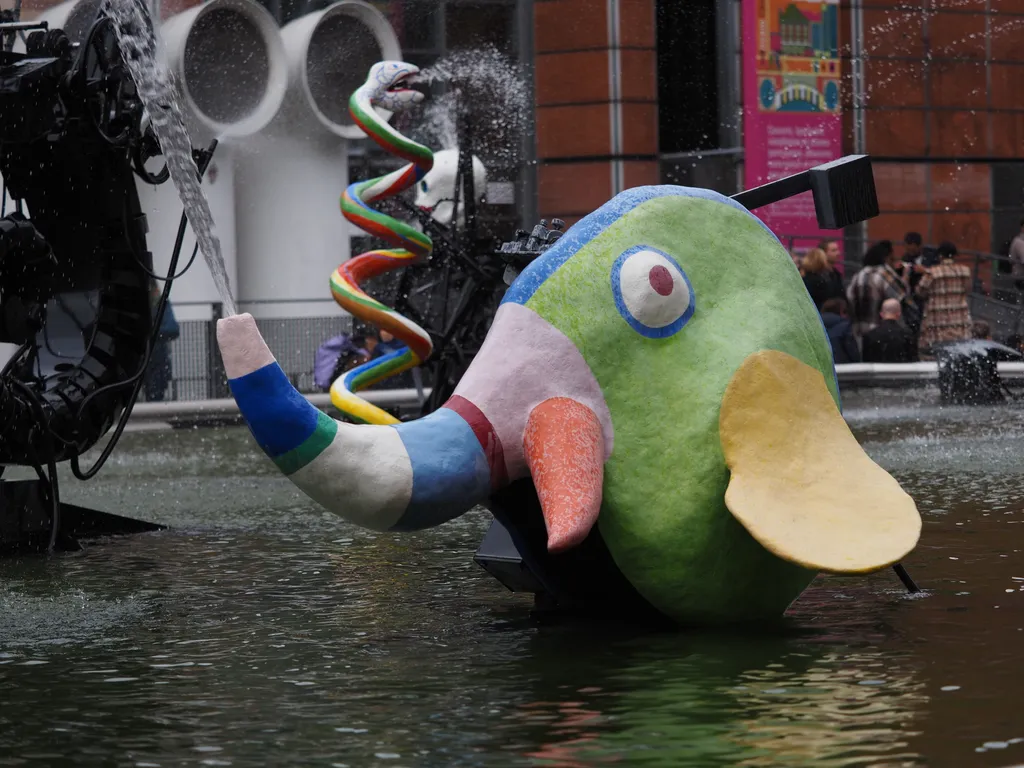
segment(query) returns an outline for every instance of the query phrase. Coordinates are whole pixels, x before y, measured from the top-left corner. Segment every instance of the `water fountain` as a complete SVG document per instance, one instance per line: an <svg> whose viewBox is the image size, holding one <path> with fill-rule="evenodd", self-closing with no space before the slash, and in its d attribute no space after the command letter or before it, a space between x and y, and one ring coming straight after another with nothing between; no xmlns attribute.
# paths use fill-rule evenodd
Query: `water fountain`
<svg viewBox="0 0 1024 768"><path fill-rule="evenodd" d="M409 140L377 115L375 105L393 112L423 97L410 86L420 73L415 66L395 61L376 64L350 101L354 120L379 144L409 163L387 175L352 184L342 197L342 210L351 220L397 248L358 255L333 273L332 290L340 305L401 337L407 346L343 375L331 389L334 405L360 425L338 422L315 409L293 390L249 314L218 321L218 338L233 394L258 443L281 471L314 500L352 522L376 530L416 530L444 523L481 502L498 518L477 560L512 589L524 589L561 608L689 623L754 619L779 614L807 582L805 571L788 570L755 547L742 554L730 542L728 563L692 551L693 563L680 563L680 546L646 534L624 488L632 483L649 508L654 480L637 453L644 441L662 443L691 432L632 430L624 411L682 373L663 371L652 380L641 373L632 385L601 370L622 367L634 332L652 339L670 339L694 314L694 287L678 260L647 241L667 247L702 236L697 222L741 213L756 222L748 210L811 190L822 226L835 229L878 213L869 159L846 158L743 193L730 200L704 190L664 187L639 188L622 194L562 236L531 238L525 233L502 251L518 257L509 286L477 357L443 405L412 423L401 423L354 394L363 385L427 360L433 350L431 333L363 292L360 280L429 259L434 249L432 237L369 206L414 186L433 166L433 154L425 145ZM757 285L778 293L761 308L788 307L784 323L761 318L771 337L752 339L751 354L733 374L721 404L721 436L732 479L724 504L766 550L802 568L857 573L892 565L910 590L918 589L897 561L915 545L921 527L917 511L891 478L862 457L839 463L862 491L848 517L829 543L812 529L822 521L816 511L800 515L799 533L770 521L774 493L782 494L778 509L801 508L796 489L835 473L777 467L756 449L764 404L798 396L804 405L815 401L824 421L799 427L804 416L772 421L764 434L816 436L829 444L809 449L808 467L841 449L859 450L833 404L835 376L818 317L779 242L760 225L743 253L758 253ZM601 275L610 266L615 307L627 324L613 323L605 300L574 295L605 291ZM741 570L751 563L762 586L767 568L779 568L771 589L758 588ZM697 517L718 515L723 500L713 495L690 511ZM704 409L684 409L689 418L718 418L718 390ZM615 264L606 265L609 249L588 246L617 232ZM693 227L661 238L658 228L692 217ZM792 484L756 480L768 464L767 477L797 471ZM613 455L610 407L619 409L613 438L630 446ZM662 355L649 349L664 366L697 353ZM723 225L735 239L744 231L738 218ZM804 341L818 339L815 353L796 345L794 333ZM605 483L604 464L615 464L616 484ZM691 497L666 501L670 517ZM772 258L780 262L777 279L764 273ZM700 261L680 255L694 275L700 273ZM664 567L651 577L651 558L663 558ZM709 296L712 314L727 296ZM688 445L686 455L715 448ZM634 361L639 373L655 363ZM701 583L700 595L681 587ZM613 346L614 362L599 352ZM698 385L683 399L702 396ZM464 173L473 178L467 152ZM795 320L799 308L808 330ZM423 213L424 230L435 222ZM731 291L732 299L755 288ZM610 527L597 527L599 512Z"/></svg>
<svg viewBox="0 0 1024 768"><path fill-rule="evenodd" d="M95 504L120 504L126 514L155 517L178 530L90 549L73 558L0 562L0 683L19 727L7 729L1 745L10 761L55 761L57 754L89 754L125 764L328 762L351 765L387 762L450 764L454 754L487 766L513 762L701 761L708 762L1010 764L1024 743L1014 712L1021 583L1014 528L1020 519L1021 485L1013 447L1019 441L1020 412L1003 417L978 409L867 406L845 399L845 413L866 451L912 494L929 527L928 539L913 557L927 571L928 599L903 599L892 578L823 577L802 594L780 633L744 630L722 633L636 633L605 625L541 627L523 620L529 601L504 595L466 561L491 518L479 511L411 537L367 532L323 513L252 462L251 440L236 429L136 435L102 481L83 490ZM595 585L637 590L630 580L608 584L594 548L548 556L543 515L530 482L522 480L503 498L518 545L484 563L506 583L528 593L562 591L568 601ZM640 378L662 361L638 356L636 348L682 340L714 311L705 271L729 275L718 258L712 270L680 258L675 232L662 233L670 278L679 265L695 287L697 313L669 340L643 337L615 305L586 319L622 328L613 365L592 365L612 407L621 405L619 381ZM684 371L655 379L636 412L616 411L615 462L634 454L674 481L687 462L665 462L663 442L630 441L628 431L679 418L678 398L658 410L649 395ZM530 284L546 254L558 255L579 229L559 237L543 229L507 243L515 292ZM610 268L592 286L550 275L537 283L535 299L559 288L582 304L586 289L609 288ZM629 292L644 282L621 280L624 307L648 331L652 305ZM566 310L544 314L572 335L593 333ZM426 421L378 431L414 445ZM608 506L617 505L623 462L607 468ZM762 328L775 316L749 300L741 309ZM704 569L696 569L688 585L721 587ZM730 512L718 518L736 530L771 520L739 520ZM490 438L475 419L462 434L469 441ZM578 352L595 357L609 334L592 343L580 343ZM595 528L616 547L612 518ZM592 250L569 258L561 268L575 268ZM996 706L995 718L963 717ZM685 530L687 540L700 539L700 525ZM766 195L763 190L745 198L749 208ZM802 307L808 338L817 333ZM762 281L773 269L747 270ZM805 176L789 187L816 186ZM758 568L751 583L769 582ZM707 219L690 231L706 235ZM817 371L830 382L826 362Z"/></svg>
<svg viewBox="0 0 1024 768"><path fill-rule="evenodd" d="M162 64L157 53L157 39L150 20L148 8L142 0L107 0L102 12L112 21L124 62L136 86L139 97L145 107L153 131L158 141L170 178L178 192L183 207L215 285L226 315L233 315L236 311L219 240L208 201L200 185L200 179L193 155L193 148L180 107L179 91L180 85L175 75Z"/></svg>

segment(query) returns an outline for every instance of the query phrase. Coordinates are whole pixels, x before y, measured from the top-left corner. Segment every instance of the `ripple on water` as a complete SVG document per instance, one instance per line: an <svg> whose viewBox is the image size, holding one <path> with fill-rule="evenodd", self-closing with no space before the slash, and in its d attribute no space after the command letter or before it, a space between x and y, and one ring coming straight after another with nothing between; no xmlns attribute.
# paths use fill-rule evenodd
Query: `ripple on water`
<svg viewBox="0 0 1024 768"><path fill-rule="evenodd" d="M955 443L971 438L971 417L937 416L941 436L930 442L895 422L869 424L871 453L896 474L925 511L924 538L905 564L927 596L908 600L889 570L863 578L820 577L795 604L782 631L652 634L621 628L532 623L526 597L509 594L471 561L489 519L481 511L414 535L373 534L323 514L277 476L252 469L261 460L244 429L126 435L110 480L67 488L68 497L116 511L138 509L173 528L158 534L113 540L67 557L0 562L0 725L17 715L18 728L0 728L0 753L16 761L47 752L56 728L64 745L109 763L174 765L209 760L240 764L487 766L601 763L695 765L974 765L1021 747L1011 742L1024 728L1017 704L1024 677L1018 662L1021 621L1006 590L1022 581L1016 518L1024 519L1018 477L1001 464L953 472ZM931 462L924 469L905 458L911 449ZM202 477L186 477L199 455Z"/></svg>

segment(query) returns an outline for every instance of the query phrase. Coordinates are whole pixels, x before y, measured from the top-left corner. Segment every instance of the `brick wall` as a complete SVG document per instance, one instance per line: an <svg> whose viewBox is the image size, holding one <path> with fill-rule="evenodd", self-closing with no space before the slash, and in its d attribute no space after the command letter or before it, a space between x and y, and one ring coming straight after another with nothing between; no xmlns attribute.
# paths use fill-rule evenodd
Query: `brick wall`
<svg viewBox="0 0 1024 768"><path fill-rule="evenodd" d="M863 0L866 101L864 116L866 151L873 157L882 214L868 224L870 237L900 239L906 231L920 231L927 242L951 240L962 249L990 251L1008 236L1007 227L1024 212L1024 199L1009 200L1004 181L1017 172L1014 163L1024 163L1024 0ZM844 2L844 40L849 40L849 2ZM848 149L852 149L852 114L847 110L846 120Z"/></svg>
<svg viewBox="0 0 1024 768"><path fill-rule="evenodd" d="M658 182L657 145L657 101L654 0L534 0L534 38L539 211L543 217L560 217L571 223L595 209L624 188Z"/></svg>

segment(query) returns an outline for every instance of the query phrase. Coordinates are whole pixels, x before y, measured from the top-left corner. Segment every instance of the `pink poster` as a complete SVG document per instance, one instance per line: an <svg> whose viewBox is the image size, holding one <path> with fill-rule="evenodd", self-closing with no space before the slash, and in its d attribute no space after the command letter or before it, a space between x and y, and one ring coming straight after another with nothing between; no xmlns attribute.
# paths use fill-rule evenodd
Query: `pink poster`
<svg viewBox="0 0 1024 768"><path fill-rule="evenodd" d="M743 0L743 62L745 185L748 189L836 159L842 155L842 133L840 111L840 67L838 33L839 0ZM755 211L788 248L793 237L793 250L804 251L814 246L822 237L836 237L842 233L818 229L812 196L810 192Z"/></svg>

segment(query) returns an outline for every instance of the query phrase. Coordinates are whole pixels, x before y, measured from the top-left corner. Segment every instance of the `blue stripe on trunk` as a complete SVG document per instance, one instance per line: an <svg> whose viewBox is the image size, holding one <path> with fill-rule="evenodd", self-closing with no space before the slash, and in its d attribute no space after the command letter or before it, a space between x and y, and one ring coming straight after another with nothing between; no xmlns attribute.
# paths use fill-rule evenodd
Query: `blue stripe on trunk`
<svg viewBox="0 0 1024 768"><path fill-rule="evenodd" d="M415 530L435 526L459 516L490 495L490 467L478 440L469 424L454 411L443 408L416 421L395 425L410 458L413 472L413 485L411 498L408 508L391 530L404 531Z"/></svg>
<svg viewBox="0 0 1024 768"><path fill-rule="evenodd" d="M279 365L275 361L249 374L229 381L231 391L257 443L272 459L296 449L316 431L320 411L308 402L293 386Z"/></svg>

